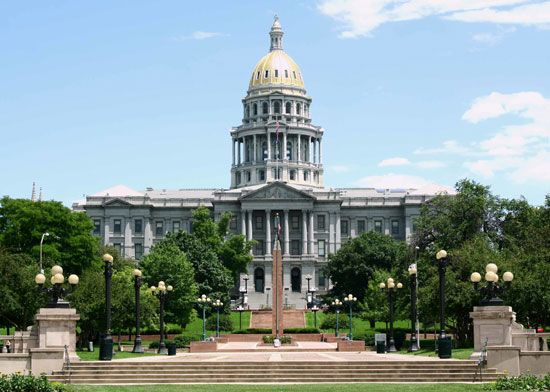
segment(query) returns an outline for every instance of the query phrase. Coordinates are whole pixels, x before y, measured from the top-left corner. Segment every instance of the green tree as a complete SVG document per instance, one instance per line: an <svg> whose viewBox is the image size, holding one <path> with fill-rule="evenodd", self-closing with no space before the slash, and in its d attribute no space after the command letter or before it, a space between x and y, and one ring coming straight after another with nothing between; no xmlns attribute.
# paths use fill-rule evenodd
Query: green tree
<svg viewBox="0 0 550 392"><path fill-rule="evenodd" d="M61 265L66 272L79 274L97 258L99 247L98 239L92 235L93 224L85 213L75 212L56 201L42 201L34 202L27 199L13 199L5 197L0 200L0 245L12 253L24 253L30 255L35 260L39 259L39 245L42 234L46 232L50 234L44 242L43 246L44 266L51 266L55 264Z"/></svg>
<svg viewBox="0 0 550 392"><path fill-rule="evenodd" d="M403 264L406 253L406 246L404 242L396 240L389 236L373 232L366 232L347 242L335 253L330 255L325 271L327 277L329 277L333 285L330 296L342 296L352 292L362 303L369 283L376 269L389 271L392 267Z"/></svg>
<svg viewBox="0 0 550 392"><path fill-rule="evenodd" d="M140 264L143 271L144 282L149 286L157 286L159 281L163 281L168 285L173 285L173 290L169 295L166 302L166 320L176 322L184 326L189 322L191 314L197 295L197 286L195 282L194 270L186 255L180 250L176 244L171 241L162 241L156 245L149 254L144 257Z"/></svg>

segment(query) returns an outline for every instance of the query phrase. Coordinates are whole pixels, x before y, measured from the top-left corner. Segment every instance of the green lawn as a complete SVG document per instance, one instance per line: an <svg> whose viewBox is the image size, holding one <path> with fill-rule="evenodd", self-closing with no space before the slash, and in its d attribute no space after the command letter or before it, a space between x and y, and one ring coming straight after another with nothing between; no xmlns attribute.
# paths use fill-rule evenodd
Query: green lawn
<svg viewBox="0 0 550 392"><path fill-rule="evenodd" d="M194 317L188 325L186 326L185 331L187 333L202 334L202 327L203 323L201 317ZM242 315L242 326L244 330L250 327L250 319L251 311L244 311ZM233 327L235 330L239 329L239 312L233 311L231 314L231 318L233 323ZM214 335L216 331L207 330L207 335ZM221 331L221 334L228 333L228 332Z"/></svg>
<svg viewBox="0 0 550 392"><path fill-rule="evenodd" d="M150 356L159 355L152 353L136 354L129 351L125 351L121 352L116 352L113 356L113 360L137 357ZM97 348L94 352L84 351L77 351L77 354L80 359L84 361L94 361L99 359L99 351Z"/></svg>
<svg viewBox="0 0 550 392"><path fill-rule="evenodd" d="M160 392L241 392L245 391L272 392L355 392L363 391L378 392L388 392L398 390L402 392L414 391L433 392L445 391L446 392L459 392L482 391L483 387L479 384L364 384L316 384L276 385L250 385L214 384L204 384L200 385L159 385L137 386L75 386L74 391L99 392L147 392L151 391Z"/></svg>
<svg viewBox="0 0 550 392"><path fill-rule="evenodd" d="M473 352L473 348L461 348L459 349L452 349L452 359L468 359ZM403 349L398 353L402 354L435 357L438 355L431 349L422 349L416 352L412 353L405 350L407 349Z"/></svg>
<svg viewBox="0 0 550 392"><path fill-rule="evenodd" d="M374 330L370 326L369 322L360 318L354 316L352 321L353 323L353 331L354 335L367 333L374 333ZM394 328L409 328L411 323L407 320L398 320L394 322ZM314 317L315 317L313 312L306 312L306 321L307 327L314 327ZM326 314L322 312L317 312L317 325L319 328ZM375 328L384 330L386 326L385 322L376 322ZM349 319L347 312L340 312L340 320L344 320L347 322ZM327 330L322 330L322 332L333 333L335 329L329 329ZM350 328L345 328L340 331L344 332L344 331L348 332Z"/></svg>

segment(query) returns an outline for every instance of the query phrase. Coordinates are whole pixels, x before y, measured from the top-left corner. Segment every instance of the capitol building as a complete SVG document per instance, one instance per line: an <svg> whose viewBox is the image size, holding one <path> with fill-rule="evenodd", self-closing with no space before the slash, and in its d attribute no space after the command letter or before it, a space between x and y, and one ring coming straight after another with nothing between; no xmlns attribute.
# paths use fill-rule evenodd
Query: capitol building
<svg viewBox="0 0 550 392"><path fill-rule="evenodd" d="M136 190L120 185L89 196L72 207L76 210L85 211L94 223L94 234L102 239L103 244L115 246L126 257L138 260L169 232L192 231L192 211L201 205L209 208L216 219L227 211L233 215L229 229L256 241L248 273L248 304L253 309L270 304L273 241L275 237L274 217L278 214L282 225L281 238L285 303L291 306L305 307L307 276L312 278L310 284L320 294L331 286L321 271L328 255L337 251L342 244L366 231L375 231L406 241L414 232L414 223L422 204L447 188L431 186L421 189L329 188L324 185L323 150L324 128L313 124L311 113L312 98L307 95L303 74L296 62L284 51L283 40L284 33L277 17L269 33L270 43L269 52L259 60L252 71L246 95L242 101L243 108L242 123L230 131L231 147L230 189L154 189Z"/></svg>

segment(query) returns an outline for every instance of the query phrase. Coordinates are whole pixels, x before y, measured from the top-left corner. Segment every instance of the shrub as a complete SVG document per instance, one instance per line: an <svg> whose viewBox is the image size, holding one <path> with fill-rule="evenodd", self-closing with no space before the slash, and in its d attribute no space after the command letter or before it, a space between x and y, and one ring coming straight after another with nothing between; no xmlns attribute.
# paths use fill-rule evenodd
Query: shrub
<svg viewBox="0 0 550 392"><path fill-rule="evenodd" d="M523 375L516 377L506 377L498 379L495 384L487 387L487 389L498 390L518 390L541 391L550 391L550 373L543 378L540 378L533 375Z"/></svg>
<svg viewBox="0 0 550 392"><path fill-rule="evenodd" d="M0 392L63 392L68 390L64 385L57 383L50 383L44 375L37 377L30 375L27 376L18 374L14 374L10 375L4 375L0 376Z"/></svg>
<svg viewBox="0 0 550 392"><path fill-rule="evenodd" d="M174 337L173 341L176 345L177 348L181 348L188 347L192 341L199 341L202 339L202 335L198 334L182 334L175 337Z"/></svg>
<svg viewBox="0 0 550 392"><path fill-rule="evenodd" d="M241 330L237 330L232 333L239 334L269 334L273 331L271 329L265 328L247 328L249 329Z"/></svg>
<svg viewBox="0 0 550 392"><path fill-rule="evenodd" d="M326 313L324 318L320 325L321 329L330 330L334 330L336 327L336 314L334 313ZM344 315L340 314L339 319L339 329L344 329L349 327L349 322L348 318Z"/></svg>
<svg viewBox="0 0 550 392"><path fill-rule="evenodd" d="M263 339L263 343L268 344L273 344L274 342L275 337L272 335L265 335L267 336L263 336L262 341ZM290 344L292 340L290 336L286 336L284 335L280 337L280 340L281 344Z"/></svg>
<svg viewBox="0 0 550 392"><path fill-rule="evenodd" d="M292 334L303 334L316 333L320 333L320 330L317 328L309 327L305 327L307 328L285 328L284 331L285 333Z"/></svg>
<svg viewBox="0 0 550 392"><path fill-rule="evenodd" d="M232 331L233 329L233 324L230 315L226 314L220 314L220 322L219 320L220 331ZM207 318L206 323L206 329L208 330L215 331L216 329L216 314L213 314Z"/></svg>
<svg viewBox="0 0 550 392"><path fill-rule="evenodd" d="M370 333L366 332L368 333L354 335L354 340L361 340L365 341L365 345L368 346L374 346L375 344L375 338L374 334Z"/></svg>

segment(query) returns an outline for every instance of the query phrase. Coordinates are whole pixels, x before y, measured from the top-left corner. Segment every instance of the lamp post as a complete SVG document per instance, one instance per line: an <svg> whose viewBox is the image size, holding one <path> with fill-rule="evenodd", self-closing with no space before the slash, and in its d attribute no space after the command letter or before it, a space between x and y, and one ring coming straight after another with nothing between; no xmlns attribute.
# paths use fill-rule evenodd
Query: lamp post
<svg viewBox="0 0 550 392"><path fill-rule="evenodd" d="M103 257L104 265L105 287L105 303L106 321L104 334L100 341L99 360L111 360L113 353L113 340L111 334L111 283L112 271L113 257L109 254L104 254Z"/></svg>
<svg viewBox="0 0 550 392"><path fill-rule="evenodd" d="M318 306L317 305L313 305L311 309L314 314L314 328L317 328L317 317L316 315L319 310L320 310Z"/></svg>
<svg viewBox="0 0 550 392"><path fill-rule="evenodd" d="M42 259L43 261L43 242L45 237L50 235L48 234L50 233L46 232L42 234L40 242L40 264L40 273L42 274L44 273Z"/></svg>
<svg viewBox="0 0 550 392"><path fill-rule="evenodd" d="M48 308L69 308L70 306L69 302L64 299L65 296L73 291L80 280L77 275L71 274L68 279L68 283L70 284L70 289L66 289L62 287L65 280L62 267L57 265L51 268L51 278L50 280L52 287L46 289L44 286L46 279L45 275L41 272L35 276L35 283L37 284L41 291L49 295L50 299L47 305Z"/></svg>
<svg viewBox="0 0 550 392"><path fill-rule="evenodd" d="M223 302L222 302L218 299L212 303L212 307L216 310L217 315L216 316L216 337L219 337L220 335L220 324L219 326L220 318L220 309L223 308Z"/></svg>
<svg viewBox="0 0 550 392"><path fill-rule="evenodd" d="M205 321L206 314L206 310L207 306L211 303L211 299L204 294L203 295L197 299L198 306L202 308L203 332L202 335L202 341L206 341L206 319Z"/></svg>
<svg viewBox="0 0 550 392"><path fill-rule="evenodd" d="M135 323L136 333L132 353L144 353L142 346L142 341L140 333L140 320L141 316L140 297L140 290L142 283L141 279L142 273L139 269L134 269L133 274L134 278L135 298Z"/></svg>
<svg viewBox="0 0 550 392"><path fill-rule="evenodd" d="M311 308L312 304L312 294L310 288L310 282L312 278L311 275L307 274L305 277L305 278L307 282L306 304L306 308Z"/></svg>
<svg viewBox="0 0 550 392"><path fill-rule="evenodd" d="M158 287L153 286L152 285L150 289L152 294L158 295L160 303L160 312L159 316L160 320L160 339L158 351L159 354L168 354L165 342L164 319L164 310L167 293L172 291L173 287L170 285L166 286L164 281L158 281Z"/></svg>
<svg viewBox="0 0 550 392"><path fill-rule="evenodd" d="M352 327L353 329L352 322L352 315L353 317L352 310L353 305L357 300L358 299L351 294L347 295L349 296L344 297L344 302L348 304L349 308L349 336L348 334L349 340L353 340L353 332Z"/></svg>
<svg viewBox="0 0 550 392"><path fill-rule="evenodd" d="M243 277L244 282L245 284L244 289L242 289L240 290L241 296L241 304L244 308L246 304L246 300L245 298L248 292L247 285L248 279L249 281L249 277L246 273Z"/></svg>
<svg viewBox="0 0 550 392"><path fill-rule="evenodd" d="M343 304L342 303L339 299L335 299L331 304L335 309L336 313L336 320L335 337L338 337L339 335L339 317L340 309Z"/></svg>
<svg viewBox="0 0 550 392"><path fill-rule="evenodd" d="M513 273L508 271L503 274L502 278L504 282L503 286L497 284L499 277L497 274L498 270L498 266L492 262L486 265L486 271L485 278L487 285L479 290L485 297L481 300L481 306L500 306L504 304L504 301L497 296L509 288L514 277ZM470 280L474 285L474 289L478 290L478 285L481 280L481 275L477 272L471 273Z"/></svg>
<svg viewBox="0 0 550 392"><path fill-rule="evenodd" d="M419 350L417 332L417 281L418 283L417 274L417 264L411 264L408 269L409 277L410 275L411 295L411 339L410 343L409 352L415 352Z"/></svg>
<svg viewBox="0 0 550 392"><path fill-rule="evenodd" d="M242 331L242 314L245 309L244 308L242 305L240 305L237 308L238 313L239 311L239 330Z"/></svg>
<svg viewBox="0 0 550 392"><path fill-rule="evenodd" d="M394 333L393 323L394 313L394 294L395 296L394 289L400 289L403 287L402 283L395 284L394 279L390 277L387 280L387 284L383 282L379 283L379 287L382 291L386 290L387 292L389 307L390 331L388 352L396 352L397 350L395 346Z"/></svg>
<svg viewBox="0 0 550 392"><path fill-rule="evenodd" d="M439 280L440 313L440 331L437 343L438 356L442 359L451 358L452 354L452 346L451 339L446 336L445 327L445 271L447 263L447 253L445 250L441 250L436 253L436 258L438 262Z"/></svg>

